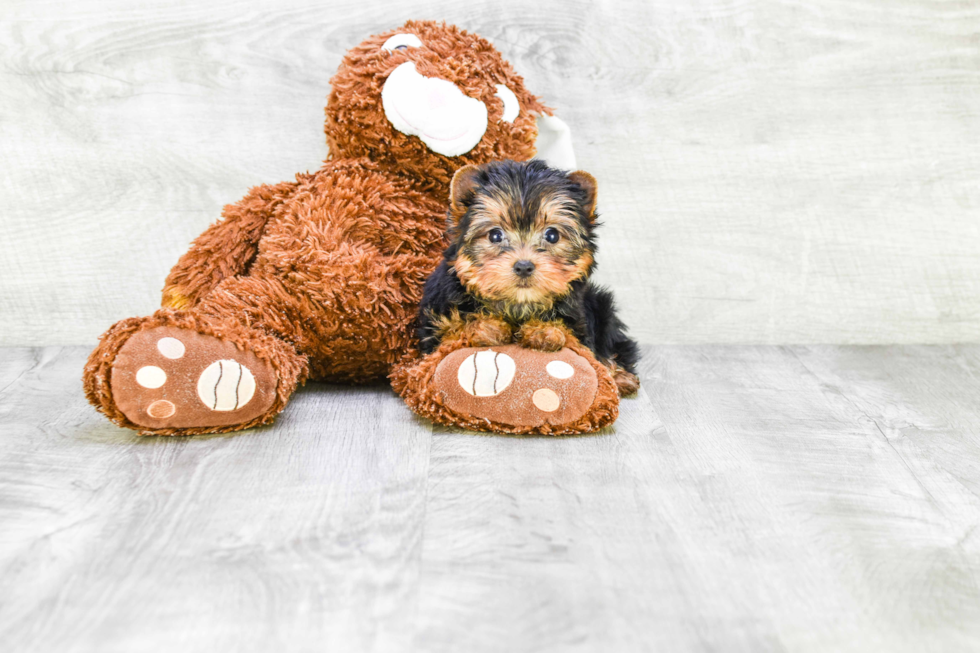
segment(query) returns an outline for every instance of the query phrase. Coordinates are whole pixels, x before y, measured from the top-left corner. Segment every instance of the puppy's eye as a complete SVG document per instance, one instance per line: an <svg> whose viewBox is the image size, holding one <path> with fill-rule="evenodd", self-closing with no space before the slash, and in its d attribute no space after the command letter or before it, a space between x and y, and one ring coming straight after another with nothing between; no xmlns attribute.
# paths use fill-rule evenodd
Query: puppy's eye
<svg viewBox="0 0 980 653"><path fill-rule="evenodd" d="M500 243L503 239L503 232L500 228L495 228L490 230L488 234L488 238L491 243Z"/></svg>
<svg viewBox="0 0 980 653"><path fill-rule="evenodd" d="M554 227L546 229L544 236L545 240L549 243L554 244L558 242L560 238L560 234L558 230Z"/></svg>

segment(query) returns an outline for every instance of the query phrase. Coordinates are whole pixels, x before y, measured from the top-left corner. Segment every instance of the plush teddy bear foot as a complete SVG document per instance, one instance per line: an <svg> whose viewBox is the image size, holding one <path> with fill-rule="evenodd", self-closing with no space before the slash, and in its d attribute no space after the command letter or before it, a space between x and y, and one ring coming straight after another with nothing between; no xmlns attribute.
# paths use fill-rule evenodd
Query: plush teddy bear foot
<svg viewBox="0 0 980 653"><path fill-rule="evenodd" d="M116 355L110 374L111 393L117 408L136 426L151 429L201 428L230 426L251 421L269 411L276 398L277 376L274 368L251 352L238 349L232 342L169 325L139 331L130 337Z"/></svg>
<svg viewBox="0 0 980 653"><path fill-rule="evenodd" d="M571 337L565 347L556 352L545 352L514 344L490 347L467 347L454 342L445 343L436 351L417 362L397 368L391 378L394 387L414 412L442 424L460 426L476 430L526 434L572 434L593 432L613 422L618 414L618 391L608 368L596 361L591 352Z"/></svg>
<svg viewBox="0 0 980 653"><path fill-rule="evenodd" d="M150 316L129 318L117 322L104 333L86 363L82 379L86 396L90 403L117 425L137 430L144 435L190 435L236 431L271 422L285 406L297 386L305 382L309 371L308 359L279 338L232 319L162 308Z"/></svg>

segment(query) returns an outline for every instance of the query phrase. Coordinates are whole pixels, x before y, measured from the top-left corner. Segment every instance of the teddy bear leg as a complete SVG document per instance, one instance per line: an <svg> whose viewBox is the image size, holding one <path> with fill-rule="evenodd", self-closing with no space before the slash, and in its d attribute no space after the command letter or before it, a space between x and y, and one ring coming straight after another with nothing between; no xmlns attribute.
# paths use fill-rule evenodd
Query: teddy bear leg
<svg viewBox="0 0 980 653"><path fill-rule="evenodd" d="M308 362L288 344L276 337L241 324L235 320L170 309L163 309L148 317L127 319L115 324L102 337L99 345L91 354L84 373L84 386L89 401L118 425L138 430L141 434L186 435L235 431L270 422L283 409L296 386L305 380Z"/></svg>

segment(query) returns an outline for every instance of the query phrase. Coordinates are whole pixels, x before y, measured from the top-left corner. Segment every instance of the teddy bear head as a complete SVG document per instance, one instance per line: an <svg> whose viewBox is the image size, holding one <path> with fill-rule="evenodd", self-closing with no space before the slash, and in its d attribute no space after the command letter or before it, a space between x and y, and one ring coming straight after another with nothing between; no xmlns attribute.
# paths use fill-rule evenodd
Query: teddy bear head
<svg viewBox="0 0 980 653"><path fill-rule="evenodd" d="M454 172L466 164L480 164L499 159L527 160L535 155L538 130L536 119L552 112L527 90L522 79L487 40L451 25L429 21L409 21L401 27L370 37L347 53L331 82L332 88L326 110L325 130L332 158L368 157L379 164L433 183L434 187L447 188Z"/></svg>

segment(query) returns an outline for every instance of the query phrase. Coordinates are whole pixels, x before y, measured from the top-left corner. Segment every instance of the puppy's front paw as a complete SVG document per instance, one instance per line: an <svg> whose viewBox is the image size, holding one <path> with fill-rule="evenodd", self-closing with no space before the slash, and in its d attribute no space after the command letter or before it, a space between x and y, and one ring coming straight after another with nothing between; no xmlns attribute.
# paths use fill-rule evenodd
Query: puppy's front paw
<svg viewBox="0 0 980 653"><path fill-rule="evenodd" d="M465 336L471 347L485 347L506 345L511 343L513 339L513 329L505 320L493 317L481 316L467 323L463 330Z"/></svg>
<svg viewBox="0 0 980 653"><path fill-rule="evenodd" d="M566 345L566 328L562 325L552 322L531 321L523 325L518 334L518 340L523 347L547 352L555 352L560 350Z"/></svg>
<svg viewBox="0 0 980 653"><path fill-rule="evenodd" d="M621 397L630 397L638 392L640 385L640 380L636 375L613 363L610 367L610 371L616 384Z"/></svg>

